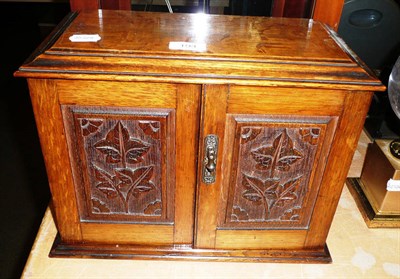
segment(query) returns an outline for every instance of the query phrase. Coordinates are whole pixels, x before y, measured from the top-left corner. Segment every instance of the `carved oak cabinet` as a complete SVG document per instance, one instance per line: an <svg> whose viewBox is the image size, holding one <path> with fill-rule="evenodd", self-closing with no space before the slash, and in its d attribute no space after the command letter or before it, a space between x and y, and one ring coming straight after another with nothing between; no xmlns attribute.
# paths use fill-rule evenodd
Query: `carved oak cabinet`
<svg viewBox="0 0 400 279"><path fill-rule="evenodd" d="M327 262L331 260L325 243L330 226L373 92L385 88L326 25L311 20L190 14L172 14L98 10L93 12L71 13L17 72L16 76L27 78L52 194L53 213L59 234L49 255L55 256L254 261ZM99 35L99 40L85 43Z"/></svg>

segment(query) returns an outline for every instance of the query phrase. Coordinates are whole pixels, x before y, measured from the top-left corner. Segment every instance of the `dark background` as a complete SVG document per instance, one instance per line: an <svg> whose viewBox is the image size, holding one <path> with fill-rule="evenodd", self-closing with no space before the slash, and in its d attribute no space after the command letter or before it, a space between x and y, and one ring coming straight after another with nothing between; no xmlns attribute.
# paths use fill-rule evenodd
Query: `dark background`
<svg viewBox="0 0 400 279"><path fill-rule="evenodd" d="M19 278L28 256L42 218L50 197L47 179L26 83L24 79L13 77L13 73L33 51L53 27L55 23L60 21L69 11L69 5L65 4L5 3L0 2L0 119L1 123L0 146L0 210L1 216L0 239L0 278Z"/></svg>

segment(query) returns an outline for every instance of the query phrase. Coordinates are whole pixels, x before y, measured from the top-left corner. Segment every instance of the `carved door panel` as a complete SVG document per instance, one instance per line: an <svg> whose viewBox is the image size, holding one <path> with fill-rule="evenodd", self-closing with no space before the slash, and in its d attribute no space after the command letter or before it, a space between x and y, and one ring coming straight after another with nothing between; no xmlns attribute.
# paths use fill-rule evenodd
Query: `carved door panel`
<svg viewBox="0 0 400 279"><path fill-rule="evenodd" d="M343 97L339 92L326 92L326 104L331 107L322 108L313 97L312 91L299 89L267 89L239 87L223 88L224 92L226 105L215 107L213 102L207 102L207 98L212 98L213 90L205 90L206 101L204 109L204 115L211 112L224 120L215 122L217 126L206 132L218 135L219 139L216 174L216 183L201 183L199 191L199 201L198 212L199 216L205 216L214 210L217 214L215 219L206 221L198 218L197 225L198 234L196 244L198 248L239 249L263 249L286 248L290 249L303 248L308 233L314 208L324 171L329 150L335 131L340 107ZM290 95L294 101L288 102L284 97Z"/></svg>
<svg viewBox="0 0 400 279"><path fill-rule="evenodd" d="M97 89L87 89L97 85L91 82L80 82L76 91L71 91L71 85L60 82L58 88L62 102L62 111L70 154L82 237L85 241L109 241L117 243L152 244L192 243L193 234L192 229L193 217L186 210L193 207L195 175L190 167L195 165L195 159L192 154L196 148L194 141L186 142L186 137L195 137L198 127L198 110L197 110L200 86L180 86L161 84L139 84L131 83L120 87L114 96L112 89L113 83L104 81ZM184 178L186 184L184 188L180 171L184 171L189 177ZM93 98L88 106L86 98ZM181 162L187 163L181 167Z"/></svg>
<svg viewBox="0 0 400 279"><path fill-rule="evenodd" d="M169 188L175 186L166 181L167 173L166 162L170 164L173 159L167 150L173 150L174 134L171 130L171 124L175 121L174 112L170 109L152 109L142 110L137 108L113 110L109 107L67 106L63 106L65 118L71 120L68 124L71 131L71 144L76 152L75 164L81 163L76 168L77 177L83 180L78 182L83 186L77 188L77 194L81 219L85 221L111 220L121 222L137 221L162 222L171 222L172 216L169 199L173 199L173 195L166 196L166 192L174 192Z"/></svg>

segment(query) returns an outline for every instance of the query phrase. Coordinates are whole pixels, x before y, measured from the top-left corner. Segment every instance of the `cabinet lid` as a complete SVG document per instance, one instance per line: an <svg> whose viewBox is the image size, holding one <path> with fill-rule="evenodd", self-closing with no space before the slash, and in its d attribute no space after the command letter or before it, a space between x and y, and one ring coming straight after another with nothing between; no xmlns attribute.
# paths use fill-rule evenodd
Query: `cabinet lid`
<svg viewBox="0 0 400 279"><path fill-rule="evenodd" d="M339 88L350 88L360 90L380 90L384 88L380 82L328 27L318 22L307 19L298 19L192 14L178 14L143 12L99 10L72 14L62 22L53 34L19 70L15 75L20 76L42 78L54 78L132 80L209 83L223 83L272 86L277 85ZM92 42L82 42L81 40L95 40Z"/></svg>

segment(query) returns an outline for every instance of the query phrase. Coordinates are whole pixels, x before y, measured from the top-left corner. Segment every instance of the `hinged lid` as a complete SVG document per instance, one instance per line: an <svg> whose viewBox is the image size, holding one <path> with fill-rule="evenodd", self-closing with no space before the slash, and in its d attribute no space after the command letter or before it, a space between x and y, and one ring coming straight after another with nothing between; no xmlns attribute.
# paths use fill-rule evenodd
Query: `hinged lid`
<svg viewBox="0 0 400 279"><path fill-rule="evenodd" d="M54 36L45 43L42 51L20 68L16 76L51 78L62 78L165 81L207 83L224 83L258 85L305 86L315 87L346 88L361 90L382 90L383 86L366 67L362 65L333 32L324 25L314 20L195 14L178 14L120 11L99 10L74 14L59 27ZM78 35L89 35L90 42L81 42L86 39Z"/></svg>

